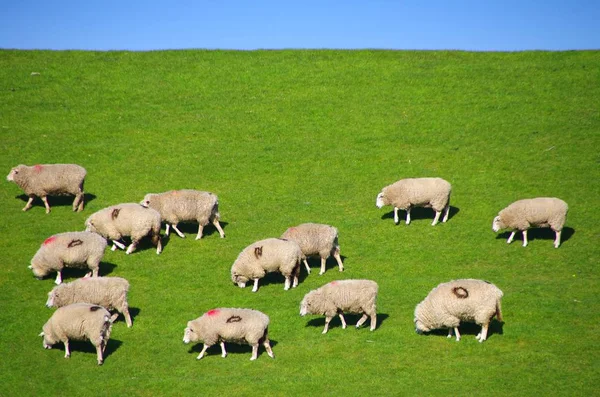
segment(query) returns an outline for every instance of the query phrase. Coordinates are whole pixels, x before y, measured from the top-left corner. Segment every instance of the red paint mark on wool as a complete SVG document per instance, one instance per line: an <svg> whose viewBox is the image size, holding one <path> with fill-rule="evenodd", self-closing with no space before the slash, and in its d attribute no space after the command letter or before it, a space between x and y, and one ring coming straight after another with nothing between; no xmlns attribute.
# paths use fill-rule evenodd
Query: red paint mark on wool
<svg viewBox="0 0 600 397"><path fill-rule="evenodd" d="M207 312L208 317L209 316L215 316L219 314L220 310L216 309L214 309Z"/></svg>
<svg viewBox="0 0 600 397"><path fill-rule="evenodd" d="M336 281L333 281L329 284L334 285L335 285L339 282Z"/></svg>
<svg viewBox="0 0 600 397"><path fill-rule="evenodd" d="M42 171L43 167L43 166L38 164L33 167L35 171L39 173L40 172Z"/></svg>
<svg viewBox="0 0 600 397"><path fill-rule="evenodd" d="M54 236L52 236L48 238L43 242L43 245L47 245L52 243L52 242L56 240L56 237Z"/></svg>

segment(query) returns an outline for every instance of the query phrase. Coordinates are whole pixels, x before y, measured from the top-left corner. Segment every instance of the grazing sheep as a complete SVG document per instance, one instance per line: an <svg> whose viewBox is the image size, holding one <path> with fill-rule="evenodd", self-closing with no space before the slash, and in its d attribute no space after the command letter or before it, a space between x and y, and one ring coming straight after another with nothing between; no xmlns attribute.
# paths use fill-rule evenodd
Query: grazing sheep
<svg viewBox="0 0 600 397"><path fill-rule="evenodd" d="M160 213L162 220L166 222L166 231L165 233L168 237L171 225L180 238L185 238L185 236L177 227L178 222L194 221L198 222L199 227L196 239L202 239L203 229L208 223L212 223L218 231L222 239L226 236L219 222L220 216L218 208L218 197L212 193L188 189L183 190L174 190L157 194L147 194L141 203L145 207L153 208Z"/></svg>
<svg viewBox="0 0 600 397"><path fill-rule="evenodd" d="M124 245L117 241L124 236L130 236L132 241L125 254L131 254L136 248L140 240L147 235L151 238L152 243L157 247L157 254L161 254L162 248L160 231L161 227L161 218L159 213L155 210L150 208L146 208L139 204L135 203L124 203L105 208L91 215L85 222L86 230L97 233L108 239L113 241L113 252L117 247L124 249Z"/></svg>
<svg viewBox="0 0 600 397"><path fill-rule="evenodd" d="M48 293L47 307L54 307L59 308L74 303L87 303L99 305L109 310L116 310L124 315L127 326L131 327L132 325L127 298L128 292L130 285L126 279L118 277L85 277L69 283L58 285Z"/></svg>
<svg viewBox="0 0 600 397"><path fill-rule="evenodd" d="M32 166L20 165L13 168L7 176L7 180L14 182L22 189L29 198L27 204L22 210L27 212L32 206L32 202L36 196L40 197L44 203L47 214L51 211L47 198L48 195L64 195L68 194L76 196L73 203L73 211L82 211L84 207L84 193L83 188L86 171L83 167L75 164L45 164Z"/></svg>
<svg viewBox="0 0 600 397"><path fill-rule="evenodd" d="M326 267L326 261L329 256L333 255L337 262L339 267L339 271L343 271L344 269L340 254L340 250L338 240L338 233L337 228L329 225L310 223L305 223L297 226L288 228L281 237L290 240L297 242L305 256L314 256L318 255L321 259L321 264L320 275L324 274ZM310 274L310 268L306 259L303 260L308 273Z"/></svg>
<svg viewBox="0 0 600 397"><path fill-rule="evenodd" d="M376 205L379 209L386 205L392 205L394 208L394 220L395 224L399 224L398 209L406 210L407 214L406 219L406 225L410 224L410 212L413 207L418 207L433 208L435 212L435 217L431 226L437 225L443 209L444 215L442 222L447 222L449 213L449 202L451 191L451 184L443 179L439 178L406 178L398 181L388 186L384 187L377 197L376 201Z"/></svg>
<svg viewBox="0 0 600 397"><path fill-rule="evenodd" d="M232 282L242 288L244 288L249 280L254 280L253 292L258 291L258 283L259 279L264 277L267 273L279 271L285 276L285 291L290 288L291 279L293 276L293 288L297 287L300 267L300 264L304 257L300 248L296 242L283 239L270 238L258 241L245 248L238 256L231 268Z"/></svg>
<svg viewBox="0 0 600 397"><path fill-rule="evenodd" d="M96 348L98 365L102 365L103 361L103 354L109 339L113 322L117 314L112 317L106 309L100 306L86 303L76 303L59 308L44 325L43 330L39 335L43 337L43 345L45 349L50 349L56 343L63 342L65 347L65 358L70 358L69 340L89 340Z"/></svg>
<svg viewBox="0 0 600 397"><path fill-rule="evenodd" d="M323 314L326 316L325 325L322 334L328 333L329 323L337 313L342 323L342 328L346 329L346 323L342 313L363 313L363 315L356 324L357 329L370 317L370 330L373 331L376 327L376 302L378 291L378 284L370 280L340 280L338 281L333 281L315 290L311 291L305 295L300 305L300 315L304 316L307 314Z"/></svg>
<svg viewBox="0 0 600 397"><path fill-rule="evenodd" d="M508 245L512 242L517 230L522 231L523 239L523 247L528 246L527 231L530 227L550 227L555 233L554 247L559 248L561 237L561 232L566 220L568 209L567 203L560 199L543 197L538 198L518 200L499 212L498 216L494 218L492 226L493 231L497 232L503 229L511 229L512 231L507 241Z"/></svg>
<svg viewBox="0 0 600 397"><path fill-rule="evenodd" d="M480 343L487 339L488 328L492 318L496 315L498 320L502 322L501 305L502 291L493 284L485 281L472 279L460 279L440 284L430 292L424 300L416 306L414 320L417 333L428 332L435 329L444 328L449 328L448 338L452 338L452 329L456 334L456 340L460 341L460 334L458 328L461 321L474 322L482 327L481 331L476 337Z"/></svg>
<svg viewBox="0 0 600 397"><path fill-rule="evenodd" d="M97 234L83 231L85 232L69 232L56 234L46 239L42 244L32 259L29 267L37 278L41 278L46 276L50 273L56 271L57 275L55 283L59 285L62 281L62 276L61 272L64 267L88 267L92 272L93 277L97 277L98 275L100 261L102 260L107 243L103 237Z"/></svg>
<svg viewBox="0 0 600 397"><path fill-rule="evenodd" d="M259 311L250 309L228 308L217 308L207 312L195 320L188 322L184 332L183 342L187 344L191 342L195 342L202 341L204 345L200 353L197 358L198 360L203 358L207 349L217 343L220 343L223 359L227 354L224 342L246 343L252 346L252 355L250 360L255 360L258 355L258 346L261 341L267 352L270 357L275 358L269 342L268 333L269 317L265 314Z"/></svg>

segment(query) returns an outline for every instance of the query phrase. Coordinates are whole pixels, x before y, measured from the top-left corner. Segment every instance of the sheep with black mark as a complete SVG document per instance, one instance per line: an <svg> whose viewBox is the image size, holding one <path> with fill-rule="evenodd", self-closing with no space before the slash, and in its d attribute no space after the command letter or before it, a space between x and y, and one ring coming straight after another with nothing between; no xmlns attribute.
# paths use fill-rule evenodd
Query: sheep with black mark
<svg viewBox="0 0 600 397"><path fill-rule="evenodd" d="M449 328L448 338L452 338L452 331L455 331L457 341L460 340L459 326L461 322L474 322L482 327L481 331L475 338L480 342L486 341L490 322L495 315L499 321L502 321L501 306L501 300L503 293L498 287L486 281L473 279L459 279L445 283L441 283L430 292L425 299L416 306L414 314L414 321L417 334L441 328Z"/></svg>
<svg viewBox="0 0 600 397"><path fill-rule="evenodd" d="M107 243L105 239L98 234L84 231L85 232L67 232L54 235L46 239L42 244L32 259L29 267L37 278L42 278L53 272L57 273L55 283L59 285L62 281L62 270L66 267L84 268L86 267L90 269L93 277L97 277L99 272L99 264L103 257Z"/></svg>
<svg viewBox="0 0 600 397"><path fill-rule="evenodd" d="M512 242L517 231L521 231L523 236L523 247L528 246L527 234L527 230L532 227L550 227L555 233L554 247L558 248L561 241L561 233L566 220L568 209L568 204L559 198L540 197L538 198L518 200L499 212L498 216L494 218L492 226L492 231L497 232L503 229L510 229L511 233L507 241L508 245Z"/></svg>
<svg viewBox="0 0 600 397"><path fill-rule="evenodd" d="M83 167L75 164L40 164L32 166L22 165L22 164L12 168L7 176L7 180L16 183L24 192L28 197L28 202L22 210L27 212L32 206L32 202L36 196L41 198L46 208L46 213L50 213L51 209L46 196L67 195L74 195L75 198L72 205L73 211L81 212L84 208L84 193L83 188L86 171Z"/></svg>
<svg viewBox="0 0 600 397"><path fill-rule="evenodd" d="M218 231L222 239L226 236L219 222L220 216L218 206L218 199L215 194L208 192L189 189L183 189L181 190L173 190L162 193L154 194L150 193L145 196L141 203L143 206L155 209L159 212L163 221L166 222L166 228L165 235L169 236L171 226L182 239L186 236L177 228L178 222L196 221L199 225L196 240L201 239L203 234L203 228L211 222Z"/></svg>
<svg viewBox="0 0 600 397"><path fill-rule="evenodd" d="M126 236L130 236L132 242L127 249L126 254L132 253L136 248L140 240L146 236L150 237L153 245L157 247L157 254L162 253L162 245L160 232L161 226L161 216L157 211L151 208L147 208L137 203L124 203L111 206L98 211L91 215L85 222L86 227L86 231L94 232L99 234L113 242L113 251L118 247L123 250L125 245L117 241Z"/></svg>
<svg viewBox="0 0 600 397"><path fill-rule="evenodd" d="M340 249L338 241L338 232L337 228L325 224L305 223L297 226L291 227L286 230L281 237L282 238L297 242L305 256L319 256L321 259L321 266L319 275L325 274L326 266L326 259L333 255L337 262L340 271L345 270L340 255ZM307 271L310 275L310 268L306 259L303 260Z"/></svg>
<svg viewBox="0 0 600 397"><path fill-rule="evenodd" d="M131 328L132 324L127 297L130 286L129 282L125 279L120 277L85 277L71 282L58 285L49 292L46 306L59 308L74 303L87 303L99 305L109 310L116 310L124 315L127 326Z"/></svg>
<svg viewBox="0 0 600 397"><path fill-rule="evenodd" d="M258 351L259 343L262 343L270 357L275 358L271 348L268 336L269 317L265 314L259 311L250 309L230 308L216 308L205 313L200 317L187 323L187 327L185 328L183 341L186 345L191 342L203 342L203 349L197 357L198 360L203 358L208 348L218 343L220 344L223 359L227 354L224 342L247 343L252 347L252 355L250 360L255 360L258 355Z"/></svg>
<svg viewBox="0 0 600 397"><path fill-rule="evenodd" d="M254 243L245 248L238 256L231 268L231 278L234 284L236 284L243 289L248 281L253 280L254 284L252 292L257 292L259 279L263 278L267 273L276 272L282 273L285 278L284 290L297 287L301 261L305 258L299 246L296 242L288 240L275 238L268 238Z"/></svg>
<svg viewBox="0 0 600 397"><path fill-rule="evenodd" d="M370 331L375 330L377 321L376 314L376 303L378 292L378 285L375 281L369 280L339 280L328 283L317 289L311 291L305 295L300 305L300 315L313 314L326 315L325 326L322 332L324 334L328 332L329 324L335 315L339 315L342 324L342 328L346 329L346 323L343 313L354 313L363 314L357 323L355 328L359 328L370 316Z"/></svg>
<svg viewBox="0 0 600 397"><path fill-rule="evenodd" d="M117 315L111 316L109 312L103 307L86 303L75 303L57 309L51 317L45 324L42 332L38 335L43 337L43 345L45 349L51 349L52 345L62 342L65 348L65 358L70 358L69 340L89 340L96 348L98 365L102 365L103 361L103 355L110 336L113 322Z"/></svg>
<svg viewBox="0 0 600 397"><path fill-rule="evenodd" d="M388 205L394 206L394 220L395 224L399 223L398 210L406 210L406 225L411 224L410 212L413 207L420 207L431 208L435 211L435 215L432 226L438 223L442 211L444 211L442 222L447 222L449 214L449 203L451 191L451 184L442 178L406 178L398 181L383 188L376 198L376 206L379 208Z"/></svg>

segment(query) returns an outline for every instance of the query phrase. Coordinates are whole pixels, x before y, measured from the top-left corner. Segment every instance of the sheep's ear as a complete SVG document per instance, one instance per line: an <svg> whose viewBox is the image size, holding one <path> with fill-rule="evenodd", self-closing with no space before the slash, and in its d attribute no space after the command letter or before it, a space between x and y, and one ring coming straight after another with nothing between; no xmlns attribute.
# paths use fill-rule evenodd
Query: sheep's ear
<svg viewBox="0 0 600 397"><path fill-rule="evenodd" d="M33 267L34 266L30 265L29 264L28 269L33 269Z"/></svg>
<svg viewBox="0 0 600 397"><path fill-rule="evenodd" d="M44 332L42 332L37 336L41 337L45 336Z"/></svg>

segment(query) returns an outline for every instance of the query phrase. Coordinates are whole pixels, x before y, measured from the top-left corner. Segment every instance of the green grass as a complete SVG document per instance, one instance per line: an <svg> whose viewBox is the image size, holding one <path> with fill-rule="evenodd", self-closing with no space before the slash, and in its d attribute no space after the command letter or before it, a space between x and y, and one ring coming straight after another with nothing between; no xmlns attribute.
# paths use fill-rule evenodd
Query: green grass
<svg viewBox="0 0 600 397"><path fill-rule="evenodd" d="M0 168L6 175L14 164L74 162L87 168L86 192L93 196L83 213L72 213L68 199L46 216L40 202L25 214L17 185L0 183L2 268L0 275L0 395L265 395L323 394L424 395L472 394L513 395L594 395L599 379L599 305L600 115L600 51L496 53L386 51L260 51L62 52L1 50L0 55ZM146 193L191 187L217 193L227 238L221 241L212 226L202 241L194 241L195 227L185 227L186 240L173 235L161 256L146 248L131 255L107 250L100 273L125 277L131 282L130 305L137 309L132 330L116 322L104 366L98 368L91 344L79 344L67 361L61 347L45 351L37 334L52 312L43 305L54 278L37 281L26 267L42 240L54 233L82 229L86 216L108 205L141 200ZM290 225L312 221L338 226L346 271L340 275L331 260L323 277L315 271L294 290L283 291L283 278L274 277L255 294L230 284L230 267L240 251L255 240L278 236ZM441 335L417 336L413 328L413 309L437 283L464 277L488 279L503 290L504 325L495 322L489 340L479 345L474 327L463 327L463 340L457 343ZM269 359L262 349L258 361L250 362L250 348L229 346L230 356L220 359L218 346L200 362L195 360L199 348L181 343L186 322L217 306L252 307L268 313L276 360ZM328 335L321 335L323 317L299 317L299 303L306 292L337 278L370 278L380 283L378 330L342 330L336 318ZM453 183L453 215L448 223L431 227L431 211L416 212L412 225L394 225L388 208L377 210L374 199L382 187L403 177L440 176ZM519 237L511 246L491 231L491 221L498 211L519 198L556 195L570 204L565 242L558 250L552 247L552 233L530 231L530 246L523 248Z"/></svg>

